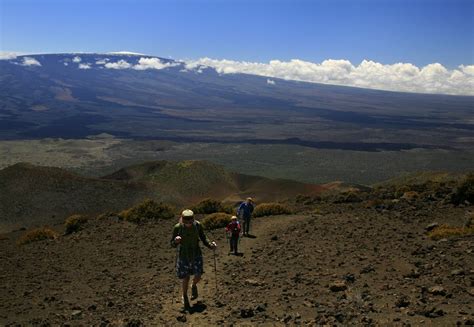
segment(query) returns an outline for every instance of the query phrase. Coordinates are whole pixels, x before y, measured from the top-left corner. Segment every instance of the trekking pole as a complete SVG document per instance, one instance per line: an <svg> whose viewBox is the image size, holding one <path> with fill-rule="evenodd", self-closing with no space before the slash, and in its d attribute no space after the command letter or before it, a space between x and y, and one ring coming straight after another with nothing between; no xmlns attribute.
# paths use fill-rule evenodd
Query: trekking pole
<svg viewBox="0 0 474 327"><path fill-rule="evenodd" d="M176 247L175 262L174 260L175 265L175 269L176 269L178 262L179 256L180 244ZM175 298L176 292L175 293L176 282L173 282L172 294L171 301L172 299L172 304L173 306L175 302Z"/></svg>
<svg viewBox="0 0 474 327"><path fill-rule="evenodd" d="M215 248L213 249L214 255L214 264L215 280L215 288L216 296L218 292L217 275L217 269L216 254L216 250Z"/></svg>

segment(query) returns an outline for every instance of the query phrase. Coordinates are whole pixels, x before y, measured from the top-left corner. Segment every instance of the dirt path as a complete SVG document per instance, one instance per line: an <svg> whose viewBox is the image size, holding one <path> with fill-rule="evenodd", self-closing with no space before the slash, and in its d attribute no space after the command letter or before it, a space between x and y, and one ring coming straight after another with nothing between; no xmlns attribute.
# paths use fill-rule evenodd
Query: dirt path
<svg viewBox="0 0 474 327"><path fill-rule="evenodd" d="M239 251L243 256L228 255L229 246L222 231L215 231L208 234L209 238L216 240L219 247L216 253L217 275L217 287L216 283L216 276L214 270L214 257L212 252L204 248L205 272L202 280L199 284L199 298L191 303L192 307L189 311L182 310L181 297L181 285L177 278L174 282L173 301L165 301L161 311L165 315L159 315L154 322L173 324L183 322L192 325L200 326L212 324L220 324L229 322L229 316L233 309L233 302L240 303L245 299L235 297L228 285L233 279L241 279L237 282L244 285L254 280L256 276L245 276L245 270L257 266L258 249L265 247L273 236L286 232L289 226L308 219L308 216L297 215L293 216L278 216L253 219L251 227L251 237L242 237L239 244Z"/></svg>

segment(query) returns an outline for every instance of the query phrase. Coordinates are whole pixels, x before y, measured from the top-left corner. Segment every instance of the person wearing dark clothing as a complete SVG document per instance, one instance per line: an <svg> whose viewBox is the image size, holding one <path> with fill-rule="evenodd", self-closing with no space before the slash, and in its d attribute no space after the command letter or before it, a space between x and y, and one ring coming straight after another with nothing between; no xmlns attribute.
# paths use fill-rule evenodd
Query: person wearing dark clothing
<svg viewBox="0 0 474 327"><path fill-rule="evenodd" d="M249 197L248 197L245 202L242 202L237 211L237 216L242 218L243 222L243 235L245 236L249 236L250 222L252 213L254 209L253 199Z"/></svg>
<svg viewBox="0 0 474 327"><path fill-rule="evenodd" d="M177 248L176 272L178 278L182 279L182 301L185 309L188 309L190 306L187 294L190 277L190 275L194 275L192 282L192 300L198 297L198 293L197 284L200 280L203 273L203 259L201 250L199 246L199 239L208 248L215 250L217 246L215 242L210 242L205 234L200 222L194 219L194 213L190 210L184 210L181 215L180 222L174 226L171 241L171 245Z"/></svg>
<svg viewBox="0 0 474 327"><path fill-rule="evenodd" d="M232 254L238 255L238 243L241 231L241 227L239 222L236 216L232 216L231 221L226 227L226 231L227 237L229 238L230 248L230 252L228 253L234 253Z"/></svg>

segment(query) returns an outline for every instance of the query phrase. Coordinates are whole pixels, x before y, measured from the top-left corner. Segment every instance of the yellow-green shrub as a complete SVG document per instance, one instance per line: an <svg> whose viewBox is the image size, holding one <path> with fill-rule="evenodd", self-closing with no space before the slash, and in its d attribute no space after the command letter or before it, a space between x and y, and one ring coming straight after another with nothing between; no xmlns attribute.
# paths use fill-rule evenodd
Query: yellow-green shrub
<svg viewBox="0 0 474 327"><path fill-rule="evenodd" d="M136 223L141 223L161 219L169 219L173 217L175 213L172 207L168 205L162 203L158 203L152 200L147 199L141 203L133 207L123 211L118 215L124 220Z"/></svg>
<svg viewBox="0 0 474 327"><path fill-rule="evenodd" d="M49 239L56 239L58 236L57 232L47 227L42 227L27 232L23 234L20 238L17 243L18 245L22 245L37 241Z"/></svg>
<svg viewBox="0 0 474 327"><path fill-rule="evenodd" d="M256 217L275 215L287 214L291 214L291 210L288 207L278 203L264 203L257 205L254 211L253 212L253 216Z"/></svg>
<svg viewBox="0 0 474 327"><path fill-rule="evenodd" d="M191 208L192 211L196 214L209 214L218 212L222 212L223 207L221 202L213 199L208 198L203 200Z"/></svg>
<svg viewBox="0 0 474 327"><path fill-rule="evenodd" d="M207 230L221 228L226 226L231 220L231 215L223 212L219 212L217 213L213 213L204 217L201 221L202 226Z"/></svg>
<svg viewBox="0 0 474 327"><path fill-rule="evenodd" d="M404 192L401 198L410 201L414 200L418 198L419 198L419 193L415 191L406 191L408 192Z"/></svg>
<svg viewBox="0 0 474 327"><path fill-rule="evenodd" d="M428 236L432 239L436 240L453 236L457 236L470 235L474 234L474 226L464 227L457 227L446 225L441 225L430 232L429 231Z"/></svg>
<svg viewBox="0 0 474 327"><path fill-rule="evenodd" d="M466 201L467 201L472 204L474 203L474 173L470 173L472 174L467 175L465 179L461 181L452 196L451 201L455 204L460 204Z"/></svg>
<svg viewBox="0 0 474 327"><path fill-rule="evenodd" d="M80 230L87 221L88 219L85 217L81 215L73 215L69 217L68 217L65 222L65 233L68 234L74 233Z"/></svg>

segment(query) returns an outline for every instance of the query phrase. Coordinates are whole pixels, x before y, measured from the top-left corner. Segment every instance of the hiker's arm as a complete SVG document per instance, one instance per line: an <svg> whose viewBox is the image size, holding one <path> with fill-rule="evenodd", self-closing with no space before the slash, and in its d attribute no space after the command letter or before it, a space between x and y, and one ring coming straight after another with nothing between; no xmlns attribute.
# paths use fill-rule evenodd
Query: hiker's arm
<svg viewBox="0 0 474 327"><path fill-rule="evenodd" d="M199 223L198 228L199 237L205 246L211 249L214 247L209 240L205 234L203 229L201 225ZM212 243L216 244L213 242L212 242Z"/></svg>
<svg viewBox="0 0 474 327"><path fill-rule="evenodd" d="M177 247L178 243L175 242L175 238L178 236L179 228L176 227L176 225L173 229L172 237L170 243L172 247Z"/></svg>

